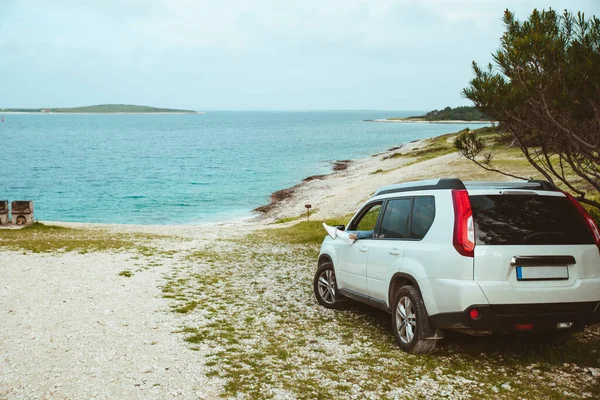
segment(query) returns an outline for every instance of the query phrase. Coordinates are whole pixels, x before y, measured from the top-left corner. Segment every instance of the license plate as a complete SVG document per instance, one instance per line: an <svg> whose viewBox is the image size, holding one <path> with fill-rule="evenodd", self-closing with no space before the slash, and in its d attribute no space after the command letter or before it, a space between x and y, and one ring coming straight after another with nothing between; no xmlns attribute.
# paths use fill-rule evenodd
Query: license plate
<svg viewBox="0 0 600 400"><path fill-rule="evenodd" d="M566 280L569 278L567 266L539 266L531 267L517 266L516 268L517 280L520 281L543 280Z"/></svg>

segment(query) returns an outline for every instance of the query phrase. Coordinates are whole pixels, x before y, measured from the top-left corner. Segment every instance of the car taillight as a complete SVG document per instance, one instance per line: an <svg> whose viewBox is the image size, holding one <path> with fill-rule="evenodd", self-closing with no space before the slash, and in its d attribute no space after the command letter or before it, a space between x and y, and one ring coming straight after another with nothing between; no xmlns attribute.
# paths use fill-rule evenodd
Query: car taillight
<svg viewBox="0 0 600 400"><path fill-rule="evenodd" d="M600 252L600 231L597 225L593 219L585 209L573 196L566 192L563 192L566 196L572 203L583 217L589 229L591 234L592 234L596 244Z"/></svg>
<svg viewBox="0 0 600 400"><path fill-rule="evenodd" d="M479 310L475 308L470 310L469 315L472 320L476 320L478 319L480 315Z"/></svg>
<svg viewBox="0 0 600 400"><path fill-rule="evenodd" d="M456 249L461 255L469 257L474 257L475 239L473 219L472 211L468 191L456 189L452 191L452 196L454 208L455 220L454 225L453 244Z"/></svg>

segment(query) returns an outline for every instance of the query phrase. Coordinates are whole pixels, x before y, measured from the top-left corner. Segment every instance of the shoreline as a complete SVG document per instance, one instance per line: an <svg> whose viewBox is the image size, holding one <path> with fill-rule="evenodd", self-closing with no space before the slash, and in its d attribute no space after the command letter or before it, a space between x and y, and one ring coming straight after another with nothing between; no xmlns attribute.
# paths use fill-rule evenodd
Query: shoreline
<svg viewBox="0 0 600 400"><path fill-rule="evenodd" d="M472 124L489 125L497 123L497 121L475 121L458 119L442 120L436 121L432 121L424 119L396 119L381 118L377 119L365 119L364 122L386 122L390 123L413 124L446 124L450 125L455 124Z"/></svg>
<svg viewBox="0 0 600 400"><path fill-rule="evenodd" d="M282 226L286 225L277 222L286 219L292 219L289 223L294 223L304 218L306 214L305 204L312 204L311 219L320 220L355 213L360 205L369 198L376 189L387 184L397 176L400 169L413 163L417 158L409 154L423 147L440 136L395 145L383 151L360 158L351 160L343 160L344 168L340 170L334 170L341 161L331 160L332 170L329 174L310 176L305 178L296 185L273 192L271 196L271 203L257 208L252 211L266 210L255 217L255 221L260 224ZM395 157L395 155L402 152L403 156ZM373 158L378 158L377 163L373 162ZM279 199L281 192L286 194Z"/></svg>
<svg viewBox="0 0 600 400"><path fill-rule="evenodd" d="M304 178L297 184L274 191L269 195L270 203L261 205L249 211L253 213L249 216L229 218L223 220L191 224L126 224L39 220L44 224L79 229L107 230L117 232L139 232L186 236L215 227L225 227L249 233L255 230L272 226L285 226L277 221L288 218L294 218L292 222L302 219L306 211L305 204L312 204L311 218L327 218L338 215L344 215L354 211L370 194L358 187L364 182L383 182L371 190L388 183L381 176L377 177L372 174L383 166L387 169L399 168L416 160L410 156L410 151L417 150L438 137L426 138L428 139L415 140L402 144L394 145L381 152L350 160L330 160L331 170L328 174L311 175ZM354 202L350 192L345 189L347 183L358 190L360 201ZM397 158L389 157L401 151L407 155ZM335 206L331 204L345 204L338 209L345 212L337 212ZM379 162L373 163L374 157L381 158ZM318 198L327 198L325 203L320 202ZM335 188L334 193L329 193L331 188Z"/></svg>
<svg viewBox="0 0 600 400"><path fill-rule="evenodd" d="M441 124L475 124L490 125L498 122L496 121L489 121L467 120L443 120L435 121L420 119L374 119L372 120L363 120L366 122L396 123L418 123Z"/></svg>

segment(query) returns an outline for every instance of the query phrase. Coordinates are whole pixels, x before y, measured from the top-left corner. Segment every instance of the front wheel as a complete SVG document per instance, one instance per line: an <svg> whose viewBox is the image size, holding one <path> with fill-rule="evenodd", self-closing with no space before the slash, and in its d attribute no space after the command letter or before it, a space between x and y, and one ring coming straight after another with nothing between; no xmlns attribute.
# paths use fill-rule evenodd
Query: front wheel
<svg viewBox="0 0 600 400"><path fill-rule="evenodd" d="M405 351L412 354L427 354L433 352L435 348L437 340L433 339L424 339L425 333L429 328L429 322L427 313L423 302L418 290L413 286L403 286L398 291L395 297L392 312L392 322L394 334L401 348Z"/></svg>
<svg viewBox="0 0 600 400"><path fill-rule="evenodd" d="M314 291L318 302L326 308L337 309L344 305L345 301L344 297L338 293L337 285L334 268L332 262L326 262L319 266L314 277Z"/></svg>

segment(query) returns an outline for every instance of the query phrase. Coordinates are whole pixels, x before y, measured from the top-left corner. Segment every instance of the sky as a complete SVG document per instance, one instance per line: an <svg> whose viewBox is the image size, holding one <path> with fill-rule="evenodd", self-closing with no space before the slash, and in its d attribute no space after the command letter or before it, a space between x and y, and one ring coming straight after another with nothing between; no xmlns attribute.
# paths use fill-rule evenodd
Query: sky
<svg viewBox="0 0 600 400"><path fill-rule="evenodd" d="M473 77L471 61L488 64L504 30L501 19L506 7L516 13L518 19L525 19L534 8L579 11L600 17L600 0L286 0L0 0L0 107L64 107L112 103L206 110L424 110L471 104L460 93Z"/></svg>

